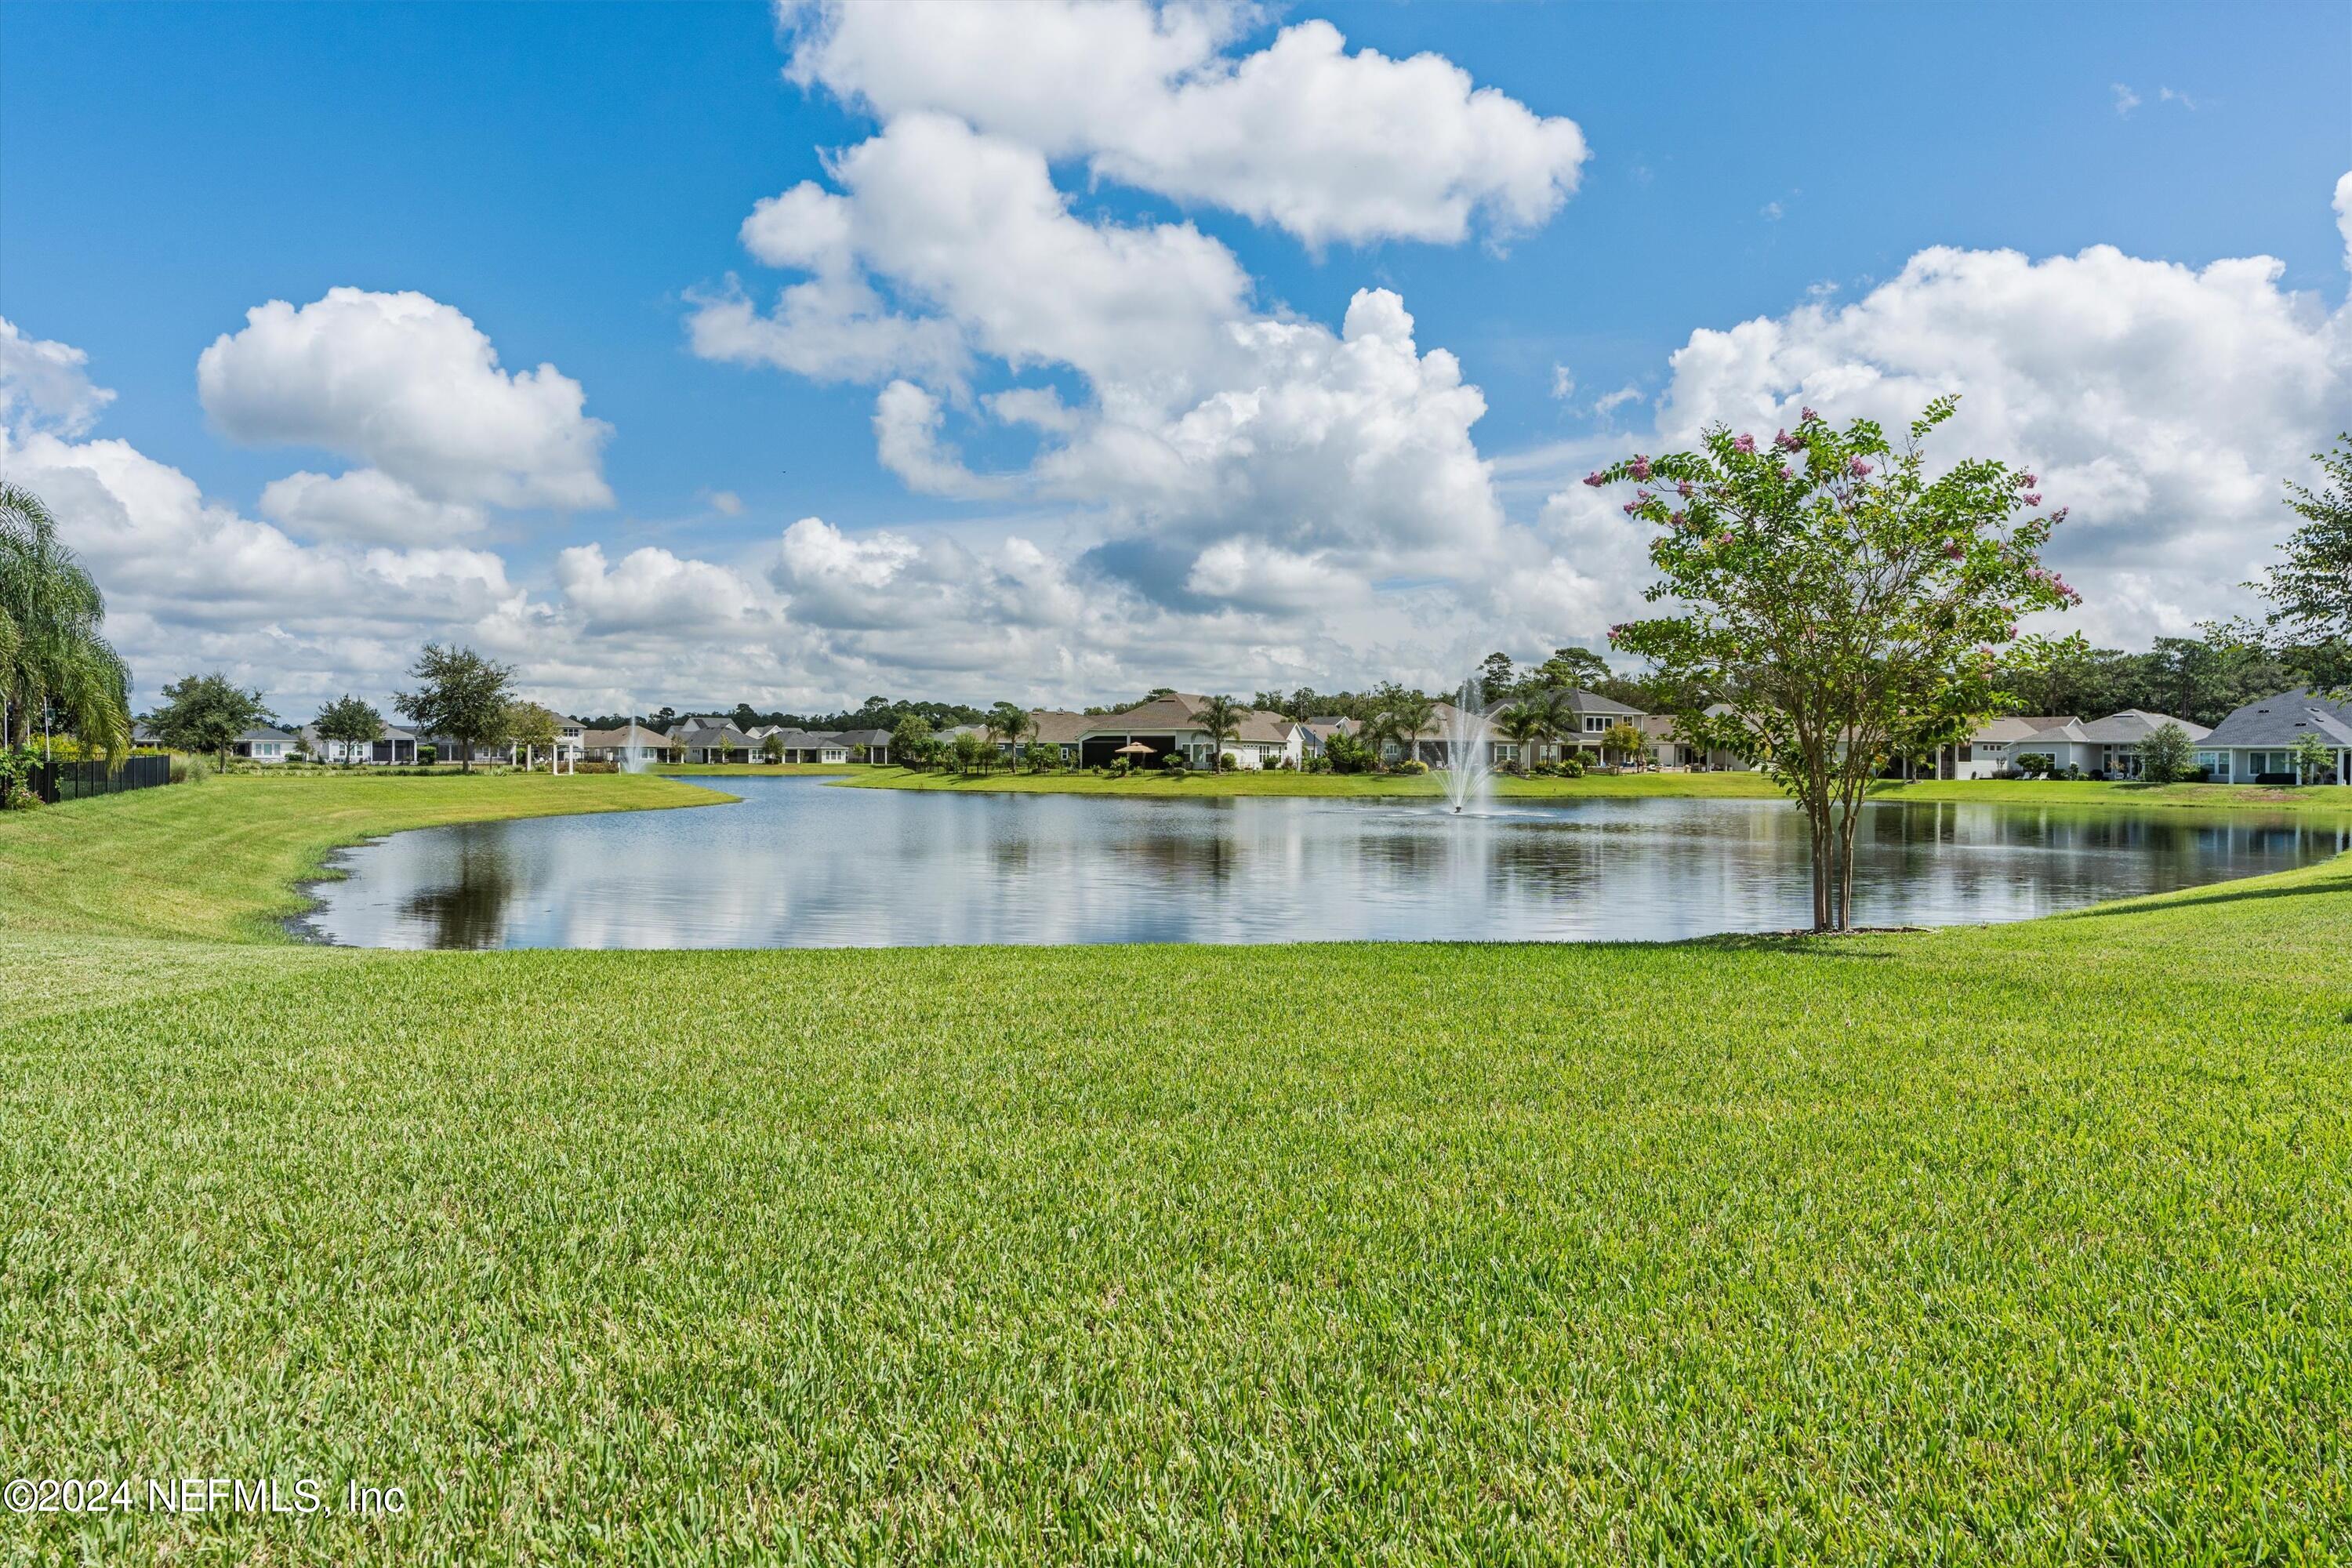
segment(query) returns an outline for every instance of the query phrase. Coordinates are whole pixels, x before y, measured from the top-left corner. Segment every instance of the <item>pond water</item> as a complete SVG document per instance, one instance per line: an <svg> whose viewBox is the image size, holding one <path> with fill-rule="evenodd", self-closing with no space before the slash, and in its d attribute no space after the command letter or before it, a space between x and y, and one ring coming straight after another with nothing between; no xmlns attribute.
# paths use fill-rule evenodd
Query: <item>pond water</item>
<svg viewBox="0 0 2352 1568"><path fill-rule="evenodd" d="M687 948L1177 942L1250 943L1327 940L1653 940L1799 927L1810 922L1809 863L1802 818L1783 800L1638 799L1496 805L1483 816L1454 817L1433 804L1269 798L1192 800L845 789L814 779L727 778L741 805L459 826L404 832L337 856L348 879L320 883L305 932L333 943L404 948ZM1857 918L1864 924L1939 924L2024 919L2100 900L2289 868L2352 847L2352 823L2172 811L2139 814L1960 805L1869 805L1856 858Z"/></svg>

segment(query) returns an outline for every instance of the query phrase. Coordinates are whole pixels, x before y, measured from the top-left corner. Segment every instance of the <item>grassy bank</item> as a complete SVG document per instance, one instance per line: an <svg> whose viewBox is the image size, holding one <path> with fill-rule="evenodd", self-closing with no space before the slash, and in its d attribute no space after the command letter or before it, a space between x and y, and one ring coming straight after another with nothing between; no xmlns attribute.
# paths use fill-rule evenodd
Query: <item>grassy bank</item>
<svg viewBox="0 0 2352 1568"><path fill-rule="evenodd" d="M677 782L544 778L354 784L327 825L269 781L223 781L0 819L0 952L57 954L128 924L111 994L11 997L0 1027L0 1444L9 1475L263 1476L404 1487L401 1519L0 1516L5 1552L100 1561L1209 1560L2178 1562L2330 1561L2352 1525L2352 861L2023 925L1838 941L1570 947L1454 945L689 953L362 953L285 946L266 923L326 842L451 813L669 804L700 796Z"/></svg>
<svg viewBox="0 0 2352 1568"><path fill-rule="evenodd" d="M502 773L383 776L364 772L277 771L78 801L35 812L0 816L0 994L21 1005L28 998L102 994L135 977L189 972L199 977L319 956L312 949L285 954L278 922L303 906L295 883L316 874L331 849L386 832L459 822L723 803L732 797L687 784L645 776Z"/></svg>
<svg viewBox="0 0 2352 1568"><path fill-rule="evenodd" d="M1442 780L1433 775L1346 775L1271 771L1174 775L1155 771L1110 779L1085 772L965 775L887 767L854 769L842 786L924 790L1139 795L1173 797L1284 796L1345 798L1436 798L1445 794ZM2352 789L2317 786L2301 789L2217 784L2147 785L2123 783L1981 780L1881 784L1873 792L1878 799L2096 807L2302 810L2352 816ZM1496 777L1496 795L1508 799L1662 797L1746 799L1783 797L1769 779L1755 773L1595 773L1574 779Z"/></svg>
<svg viewBox="0 0 2352 1568"><path fill-rule="evenodd" d="M863 764L657 763L650 770L656 774L686 776L722 775L754 776L843 775L866 771Z"/></svg>

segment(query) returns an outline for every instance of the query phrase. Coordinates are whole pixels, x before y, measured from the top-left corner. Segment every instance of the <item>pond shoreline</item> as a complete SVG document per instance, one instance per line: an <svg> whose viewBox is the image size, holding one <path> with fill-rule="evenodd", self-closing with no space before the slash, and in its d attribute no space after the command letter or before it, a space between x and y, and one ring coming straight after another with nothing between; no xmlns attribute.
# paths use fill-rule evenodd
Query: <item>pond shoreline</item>
<svg viewBox="0 0 2352 1568"><path fill-rule="evenodd" d="M1077 802L1057 792L848 792L780 780L744 786L745 810L688 821L620 817L459 825L349 847L303 889L311 902L283 928L298 941L363 948L729 949L1467 941L1583 942L1769 936L1797 929L1808 900L1802 820L1774 798L1501 797L1465 818L1423 797L1185 797L1157 794ZM1988 810L1983 804L1893 800L1867 806L1857 912L1874 929L2002 923L2290 868L2352 847L2352 826L2290 813Z"/></svg>

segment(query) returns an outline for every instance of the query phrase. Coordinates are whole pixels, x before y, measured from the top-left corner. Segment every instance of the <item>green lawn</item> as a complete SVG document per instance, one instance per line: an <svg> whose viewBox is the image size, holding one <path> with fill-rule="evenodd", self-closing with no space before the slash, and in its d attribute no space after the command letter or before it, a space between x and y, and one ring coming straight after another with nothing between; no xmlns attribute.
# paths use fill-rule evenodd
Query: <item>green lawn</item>
<svg viewBox="0 0 2352 1568"><path fill-rule="evenodd" d="M1174 775L1155 771L1111 779L1083 771L1045 773L994 773L970 777L884 766L855 769L841 787L1203 797L1245 795L1390 798L1442 796L1445 788L1437 776L1345 775L1270 771ZM2269 811L2308 810L2352 816L2352 789L2316 786L2300 789L2216 784L2147 785L2116 783L1983 780L1883 784L1874 790L1876 798L1939 802L1978 802L2032 805L2231 808L2251 806ZM1768 777L1755 773L1593 773L1574 779L1496 777L1496 795L1515 799L1666 796L1710 798L1781 798L1782 793Z"/></svg>
<svg viewBox="0 0 2352 1568"><path fill-rule="evenodd" d="M685 776L711 775L759 776L841 775L866 771L864 764L709 763L656 763L652 770L656 773Z"/></svg>
<svg viewBox="0 0 2352 1568"><path fill-rule="evenodd" d="M2352 1533L2352 861L2028 924L1893 937L1644 946L1375 945L705 953L372 954L289 946L269 921L328 843L420 820L707 799L681 782L497 779L213 783L1 818L0 1448L7 1475L266 1476L404 1487L400 1520L0 1516L0 1555L103 1562L731 1561L2332 1562ZM44 991L22 977L52 963L79 977Z"/></svg>

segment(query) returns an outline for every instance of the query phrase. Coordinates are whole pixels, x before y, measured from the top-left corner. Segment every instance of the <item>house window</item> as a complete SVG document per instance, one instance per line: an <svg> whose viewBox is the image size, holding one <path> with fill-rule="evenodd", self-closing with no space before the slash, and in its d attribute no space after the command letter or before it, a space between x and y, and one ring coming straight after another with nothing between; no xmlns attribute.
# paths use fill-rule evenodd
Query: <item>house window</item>
<svg viewBox="0 0 2352 1568"><path fill-rule="evenodd" d="M1609 719L1602 715L1585 715L1582 719L1582 729L1584 732L1594 734L1604 732L1609 727Z"/></svg>

